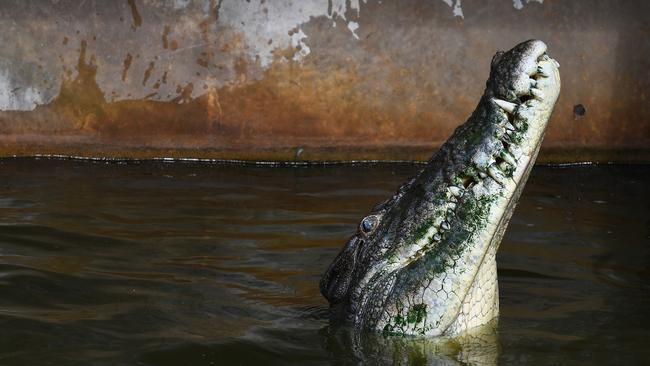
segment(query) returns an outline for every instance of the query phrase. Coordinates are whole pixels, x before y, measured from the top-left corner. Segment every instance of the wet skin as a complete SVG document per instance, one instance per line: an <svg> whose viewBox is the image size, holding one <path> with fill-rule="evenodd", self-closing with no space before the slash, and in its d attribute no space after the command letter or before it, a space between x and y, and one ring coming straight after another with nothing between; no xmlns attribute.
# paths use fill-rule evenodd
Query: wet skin
<svg viewBox="0 0 650 366"><path fill-rule="evenodd" d="M414 334L432 336L455 336L490 322L498 316L498 289L495 255L538 152L552 111L560 90L559 64L546 54L547 46L541 41L532 40L521 43L507 52L499 52L493 57L490 74L483 97L469 119L458 128L418 175L400 187L395 195L377 206L360 223L357 231L348 241L321 279L320 290L330 303L331 320L335 323L349 323L356 329L372 329L391 334Z"/></svg>

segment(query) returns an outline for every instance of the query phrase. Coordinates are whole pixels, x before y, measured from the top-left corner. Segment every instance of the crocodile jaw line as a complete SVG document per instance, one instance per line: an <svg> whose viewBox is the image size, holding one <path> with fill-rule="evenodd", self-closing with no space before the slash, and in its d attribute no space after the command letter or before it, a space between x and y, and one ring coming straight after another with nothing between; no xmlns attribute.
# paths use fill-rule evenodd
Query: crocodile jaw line
<svg viewBox="0 0 650 366"><path fill-rule="evenodd" d="M369 328L391 333L436 336L454 336L491 321L498 316L498 293L495 256L511 215L533 165L560 89L559 64L545 54L546 46L542 41L528 41L495 58L487 88L475 112L441 149L418 176L401 188L394 197L374 210L362 223L358 234L353 237L323 278L321 289L330 302L334 319L349 321L359 328Z"/></svg>

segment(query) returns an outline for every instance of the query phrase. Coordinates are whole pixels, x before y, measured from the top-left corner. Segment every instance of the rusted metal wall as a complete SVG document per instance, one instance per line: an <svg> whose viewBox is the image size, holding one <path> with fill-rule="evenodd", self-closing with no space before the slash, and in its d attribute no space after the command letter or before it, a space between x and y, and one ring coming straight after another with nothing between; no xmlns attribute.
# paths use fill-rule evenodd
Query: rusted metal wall
<svg viewBox="0 0 650 366"><path fill-rule="evenodd" d="M547 41L551 55L560 61L563 87L541 154L542 161L607 160L650 160L650 110L648 103L650 80L650 2L609 0L502 0L478 1L444 0L125 0L121 1L5 0L0 5L0 156L46 154L121 157L184 157L267 160L425 159L469 116L482 92L493 52L534 37Z"/></svg>

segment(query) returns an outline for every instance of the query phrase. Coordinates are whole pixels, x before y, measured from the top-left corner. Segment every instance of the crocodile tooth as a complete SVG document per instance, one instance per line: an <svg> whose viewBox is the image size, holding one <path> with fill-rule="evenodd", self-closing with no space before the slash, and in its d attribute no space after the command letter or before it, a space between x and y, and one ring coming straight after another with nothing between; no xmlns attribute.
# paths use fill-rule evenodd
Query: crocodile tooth
<svg viewBox="0 0 650 366"><path fill-rule="evenodd" d="M538 66L537 68L537 72L540 76L544 77L548 77L549 76L541 66Z"/></svg>
<svg viewBox="0 0 650 366"><path fill-rule="evenodd" d="M487 171L490 177L496 181L500 184L503 184L503 179L498 169L495 165L491 165L488 169Z"/></svg>
<svg viewBox="0 0 650 366"><path fill-rule="evenodd" d="M455 203L451 202L449 202L448 205L449 208L453 210L454 209L455 209L457 205Z"/></svg>
<svg viewBox="0 0 650 366"><path fill-rule="evenodd" d="M479 174L478 172L480 178L483 179L487 177L487 174L485 172L481 171L479 171Z"/></svg>
<svg viewBox="0 0 650 366"><path fill-rule="evenodd" d="M535 88L531 88L530 91L533 96L540 101L544 99L544 93L539 89Z"/></svg>
<svg viewBox="0 0 650 366"><path fill-rule="evenodd" d="M462 191L459 187L455 186L452 186L448 187L449 192L454 196L458 197L461 196L462 192Z"/></svg>
<svg viewBox="0 0 650 366"><path fill-rule="evenodd" d="M443 222L441 225L441 229L448 230L450 229L450 227L448 223L447 222Z"/></svg>
<svg viewBox="0 0 650 366"><path fill-rule="evenodd" d="M529 78L531 88L537 87L537 82L536 80L531 78L530 80Z"/></svg>
<svg viewBox="0 0 650 366"><path fill-rule="evenodd" d="M512 114L516 111L517 107L517 105L513 103L502 100L501 99L493 98L493 102L502 109L508 113Z"/></svg>
<svg viewBox="0 0 650 366"><path fill-rule="evenodd" d="M441 236L439 234L435 234L433 237L433 240L438 241L442 240L441 239Z"/></svg>
<svg viewBox="0 0 650 366"><path fill-rule="evenodd" d="M500 156L504 161L512 166L516 166L516 162L513 156L506 151L504 150L505 151L501 151Z"/></svg>
<svg viewBox="0 0 650 366"><path fill-rule="evenodd" d="M506 122L504 125L504 127L507 129L505 130L515 131L516 129L510 122Z"/></svg>
<svg viewBox="0 0 650 366"><path fill-rule="evenodd" d="M552 61L555 65L558 69L560 66L559 62L557 60L553 59Z"/></svg>

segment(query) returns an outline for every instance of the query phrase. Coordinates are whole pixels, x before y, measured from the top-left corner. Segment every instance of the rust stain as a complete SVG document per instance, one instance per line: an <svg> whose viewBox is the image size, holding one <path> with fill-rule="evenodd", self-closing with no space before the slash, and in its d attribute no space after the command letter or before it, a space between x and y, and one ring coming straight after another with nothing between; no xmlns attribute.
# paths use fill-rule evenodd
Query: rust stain
<svg viewBox="0 0 650 366"><path fill-rule="evenodd" d="M0 131L4 137L20 134L31 137L46 132L45 140L51 141L52 134L60 137L62 142L91 140L100 144L120 140L120 144L139 143L147 144L145 136L156 130L156 143L171 144L176 139L172 136L184 135L197 136L210 131L211 125L208 121L208 95L192 99L193 84L189 84L180 90L179 96L172 102L158 102L145 99L156 96L154 92L142 100L132 100L113 102L108 102L96 81L97 68L93 56L87 57L87 43L82 40L77 68L77 75L73 80L65 76L58 95L51 103L39 106L32 112L14 111L0 112Z"/></svg>
<svg viewBox="0 0 650 366"><path fill-rule="evenodd" d="M142 24L142 20L141 16L138 11L136 3L136 0L127 0L129 5L130 6L133 20L133 24L132 27L134 30L141 26Z"/></svg>
<svg viewBox="0 0 650 366"><path fill-rule="evenodd" d="M433 71L430 65L397 62L393 54L378 51L372 54L371 66L361 63L354 55L332 60L318 48L300 62L292 61L298 49L291 47L273 50L274 61L263 72L257 61L246 56L247 45L242 34L220 27L218 32L210 33L212 19L198 24L202 40L214 41L202 48L197 63L206 68L213 67L214 51L226 54L216 68L234 72L236 77L220 88L210 87L208 81L217 70L200 70L204 78L182 79L190 75L180 66L172 79L168 80L171 64L160 78L143 99L114 101L117 95L113 90L108 101L96 81L97 66L93 56L88 54L86 41L81 42L76 78L66 69L59 94L50 104L38 106L33 112L0 112L0 152L26 153L69 152L76 155L133 156L183 156L279 160L293 160L297 145L304 149L300 159L426 159L472 111L477 99L465 90L454 89L454 94L431 81ZM625 137L611 137L608 129L620 128L627 136L636 135L647 136L647 124L633 125L635 111L622 101L615 105L621 123L608 125L603 117L611 105L594 103L610 96L591 93L592 99L571 92L569 86L558 103L540 161L567 161L566 154L576 157L597 156L613 146L635 149L639 146L626 146ZM166 102L151 100L159 97L158 88L168 82L178 84L175 96L167 95ZM169 38L170 26L164 26L162 48L175 50L179 44ZM574 105L583 102L589 111L578 123L574 119ZM122 81L126 80L133 56L127 53L122 71ZM151 61L144 74L142 85L147 84L156 66ZM462 70L449 68L449 80L455 79ZM220 3L211 2L216 19ZM637 143L644 143L648 138L636 138ZM194 97L200 89L204 94Z"/></svg>
<svg viewBox="0 0 650 366"><path fill-rule="evenodd" d="M177 91L180 95L172 100L171 102L181 104L185 103L187 104L191 102L192 100L192 94L194 87L193 83L188 83L183 89L179 86L177 87Z"/></svg>
<svg viewBox="0 0 650 366"><path fill-rule="evenodd" d="M216 0L209 0L209 17L211 17L215 22L218 20L219 14L219 9L221 5L222 0L219 0L218 4Z"/></svg>
<svg viewBox="0 0 650 366"><path fill-rule="evenodd" d="M215 22L218 21L220 14L220 10L223 0L218 0L218 2L215 6L215 0L210 0L211 8L212 10L213 8L214 18Z"/></svg>
<svg viewBox="0 0 650 366"><path fill-rule="evenodd" d="M91 124L95 123L105 115L103 106L106 102L103 93L100 89L95 80L97 69L92 55L87 63L86 60L87 44L85 40L81 41L80 54L77 66L77 77L73 80L65 78L62 83L60 92L57 97L53 100L49 106L40 106L36 109L43 109L48 110L58 115L59 125L71 124L70 128L79 129L85 129Z"/></svg>
<svg viewBox="0 0 650 366"><path fill-rule="evenodd" d="M215 88L209 88L207 95L207 115L209 124L212 129L214 126L217 122L223 118L223 110L220 103L219 94L218 90Z"/></svg>
<svg viewBox="0 0 650 366"><path fill-rule="evenodd" d="M214 18L210 15L204 20L198 24L200 31L201 37L204 43L204 51L202 51L200 56L196 62L201 66L207 68L214 58L214 54L212 50L212 43L210 42L211 36L210 30L212 25L216 23L218 16L218 8L221 4L221 2L217 5L215 1L211 0L210 3L210 10L208 14L215 14Z"/></svg>
<svg viewBox="0 0 650 366"><path fill-rule="evenodd" d="M162 36L162 41L163 47L164 49L168 49L169 44L168 43L168 36L170 32L171 29L170 26L166 25L165 24Z"/></svg>
<svg viewBox="0 0 650 366"><path fill-rule="evenodd" d="M211 52L204 52L206 51L202 52L199 58L197 60L197 64L198 64L203 67L207 68L209 64L209 60L213 57L212 56Z"/></svg>
<svg viewBox="0 0 650 366"><path fill-rule="evenodd" d="M198 24L203 42L208 45L210 41L210 28L211 24L213 24L214 20L210 18L208 18Z"/></svg>
<svg viewBox="0 0 650 366"><path fill-rule="evenodd" d="M246 59L242 57L238 57L235 61L233 67L238 79L238 83L240 84L244 84L246 82L247 78L248 65Z"/></svg>
<svg viewBox="0 0 650 366"><path fill-rule="evenodd" d="M153 61L151 61L148 66L144 73L144 75L142 83L143 86L146 85L146 84L150 77L152 72L155 67L155 62Z"/></svg>
<svg viewBox="0 0 650 366"><path fill-rule="evenodd" d="M325 144L336 148L331 156L354 156L350 149L363 149L371 146L375 149L365 155L381 158L379 150L389 151L396 146L410 146L428 152L447 138L461 121L457 120L454 110L425 108L430 102L430 93L414 93L400 86L404 79L418 79L420 70L411 71L386 63L385 69L390 71L386 87L378 90L361 88L363 78L354 64L344 68L332 66L323 69L306 61L298 68L294 62L274 62L259 80L249 79L242 83L209 89L202 95L193 99L194 83L178 85L176 97L166 103L149 99L159 95L153 92L140 100L107 101L95 80L97 69L92 56L88 57L86 42L82 42L75 80L66 79L62 84L60 93L51 104L37 107L33 112L0 112L0 131L8 136L43 132L48 129L58 136L74 136L82 141L95 141L123 151L128 146L156 149L167 146L180 151L184 148L239 149L241 156L246 155L244 149L280 149L284 146L301 146L306 149L305 158ZM248 60L240 58L234 63L238 75L245 79L249 71ZM385 108L382 94L387 87L391 91L391 108ZM473 102L461 100L462 105Z"/></svg>
<svg viewBox="0 0 650 366"><path fill-rule="evenodd" d="M171 27L167 25L165 25L163 30L162 39L163 49L170 49L171 51L175 51L178 47L178 42L175 40L171 40L169 39L169 35L171 32Z"/></svg>
<svg viewBox="0 0 650 366"><path fill-rule="evenodd" d="M126 81L127 74L132 62L133 56L129 53L128 52L123 62L122 79L123 82Z"/></svg>
<svg viewBox="0 0 650 366"><path fill-rule="evenodd" d="M177 87L177 96L168 102L149 100L159 94L152 93L142 100L107 101L95 80L97 69L91 58L86 62L86 42L82 42L76 79L64 82L59 94L51 104L38 107L32 114L0 113L0 129L10 134L19 132L14 126L33 131L44 131L39 121L48 121L48 128L55 128L59 135L72 134L119 147L130 144L149 147L160 146L231 149L236 148L269 149L281 146L302 146L308 150L326 144L342 147L347 145L366 146L423 145L429 149L447 138L459 122L455 117L455 111L443 108L436 110L430 109L430 92L414 93L403 86L404 79L420 79L426 70L409 70L394 66L388 58L383 66L389 76L384 87L377 89L362 87L364 78L353 63L342 67L336 65L320 66L317 58L300 64L287 60L278 52L275 60L259 79L249 78L251 61L243 57L236 58L233 63L238 82L218 88L210 88L201 96L192 98L196 85L189 83ZM152 62L142 83L146 84L153 69ZM388 98L382 95L386 90L392 90ZM160 81L167 82L167 70ZM22 120L17 124L9 121ZM446 121L436 124L432 121Z"/></svg>

